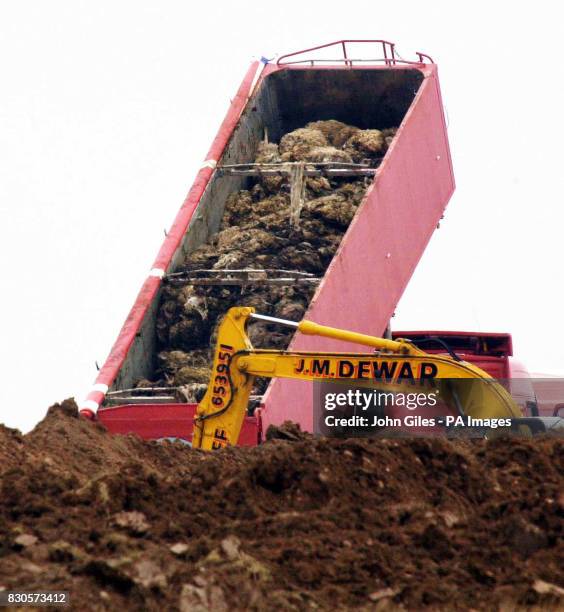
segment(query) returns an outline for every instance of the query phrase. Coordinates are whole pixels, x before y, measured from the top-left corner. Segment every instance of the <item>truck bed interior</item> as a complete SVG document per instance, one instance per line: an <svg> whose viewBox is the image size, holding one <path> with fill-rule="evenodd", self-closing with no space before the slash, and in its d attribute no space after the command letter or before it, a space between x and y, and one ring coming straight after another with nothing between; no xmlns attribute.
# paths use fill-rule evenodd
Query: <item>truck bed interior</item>
<svg viewBox="0 0 564 612"><path fill-rule="evenodd" d="M399 68L373 67L347 70L323 68L294 68L277 71L267 76L249 101L218 165L248 163L254 160L259 142L264 139L266 131L270 142L278 142L281 136L312 121L334 119L365 129L374 128L381 129L400 126L424 79L423 73L417 68ZM243 177L221 176L215 173L200 202L182 242L166 272L175 272L188 253L207 241L218 231L227 197L234 192L247 187L251 179ZM155 321L160 296L156 295L110 391L132 388L139 379L152 377L155 365L156 346Z"/></svg>

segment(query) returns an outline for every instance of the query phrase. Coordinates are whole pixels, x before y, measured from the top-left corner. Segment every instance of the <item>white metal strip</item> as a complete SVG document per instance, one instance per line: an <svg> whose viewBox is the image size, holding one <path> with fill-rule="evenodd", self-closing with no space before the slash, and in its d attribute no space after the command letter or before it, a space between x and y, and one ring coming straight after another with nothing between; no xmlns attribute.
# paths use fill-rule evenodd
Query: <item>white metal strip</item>
<svg viewBox="0 0 564 612"><path fill-rule="evenodd" d="M205 160L202 165L201 168L205 168L208 167L212 169L215 169L217 165L217 160L213 159L207 159L209 160Z"/></svg>
<svg viewBox="0 0 564 612"><path fill-rule="evenodd" d="M160 278L162 279L165 274L165 270L160 268L154 268L150 270L149 275L149 276L154 277Z"/></svg>
<svg viewBox="0 0 564 612"><path fill-rule="evenodd" d="M104 394L108 391L109 386L103 383L97 383L93 385L92 390L92 391L96 392L100 392Z"/></svg>
<svg viewBox="0 0 564 612"><path fill-rule="evenodd" d="M252 318L269 322L291 327L298 328L299 322L292 321L278 318L254 313L252 313L249 315L251 319Z"/></svg>
<svg viewBox="0 0 564 612"><path fill-rule="evenodd" d="M96 410L99 408L99 404L93 400L86 400L84 401L83 401L80 407L80 409L85 409Z"/></svg>

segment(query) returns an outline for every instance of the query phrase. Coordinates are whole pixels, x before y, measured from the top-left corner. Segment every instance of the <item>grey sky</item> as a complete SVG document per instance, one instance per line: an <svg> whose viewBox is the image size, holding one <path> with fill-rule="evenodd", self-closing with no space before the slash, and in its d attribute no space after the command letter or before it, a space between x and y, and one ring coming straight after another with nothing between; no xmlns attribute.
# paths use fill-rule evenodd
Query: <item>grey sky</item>
<svg viewBox="0 0 564 612"><path fill-rule="evenodd" d="M219 2L196 5L186 2L50 2L6 0L0 4L0 239L4 276L0 322L2 387L0 423L30 429L53 401L84 393L96 377L95 362L103 363L168 228L185 195L252 57L290 51L342 38L385 38L396 42L403 57L412 58L417 49L431 54L438 64L446 109L458 190L396 313L393 328L507 331L513 333L516 352L532 371L564 373L563 335L561 322L562 200L564 177L561 165L564 97L561 74L562 17L557 3L429 2Z"/></svg>

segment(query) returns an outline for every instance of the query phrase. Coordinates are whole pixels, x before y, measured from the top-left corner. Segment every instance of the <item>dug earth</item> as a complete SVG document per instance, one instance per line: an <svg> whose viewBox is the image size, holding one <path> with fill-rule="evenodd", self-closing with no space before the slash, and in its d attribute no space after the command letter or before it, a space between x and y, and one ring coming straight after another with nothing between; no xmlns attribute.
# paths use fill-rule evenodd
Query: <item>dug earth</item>
<svg viewBox="0 0 564 612"><path fill-rule="evenodd" d="M145 442L135 436L111 436L99 425L80 419L72 399L50 408L45 419L26 435L0 425L0 589L70 590L71 610L165 610L226 612L230 610L555 610L564 608L564 520L564 447L558 439L467 441L428 439L396 440L315 438L291 424L269 429L267 443L255 448L228 448L211 454L174 443Z"/></svg>

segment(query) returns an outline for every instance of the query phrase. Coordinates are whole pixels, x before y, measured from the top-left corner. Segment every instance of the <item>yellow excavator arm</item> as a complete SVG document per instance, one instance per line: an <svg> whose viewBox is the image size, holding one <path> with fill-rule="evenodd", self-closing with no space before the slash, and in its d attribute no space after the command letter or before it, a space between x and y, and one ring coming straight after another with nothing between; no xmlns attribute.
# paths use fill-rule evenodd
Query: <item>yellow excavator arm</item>
<svg viewBox="0 0 564 612"><path fill-rule="evenodd" d="M324 326L310 321L292 322L256 314L253 307L235 307L228 311L219 328L211 378L207 391L197 409L194 425L193 447L212 450L237 443L246 412L255 377L277 377L313 380L381 381L399 388L404 381L428 381L460 379L478 379L485 384L474 385L448 386L442 398L452 405L455 413L480 418L517 418L522 416L521 411L508 392L484 371L474 365L445 356L426 353L407 340L391 340ZM250 317L291 326L304 334L322 336L364 345L376 350L371 353L344 353L300 352L254 349L246 333L246 327Z"/></svg>

